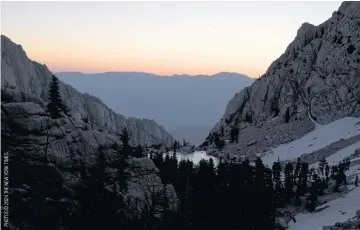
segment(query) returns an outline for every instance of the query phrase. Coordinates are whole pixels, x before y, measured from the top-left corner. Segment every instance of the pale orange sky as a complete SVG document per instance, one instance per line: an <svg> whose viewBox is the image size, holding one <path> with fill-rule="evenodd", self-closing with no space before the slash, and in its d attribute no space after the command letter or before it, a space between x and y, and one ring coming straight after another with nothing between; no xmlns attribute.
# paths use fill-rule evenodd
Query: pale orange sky
<svg viewBox="0 0 360 230"><path fill-rule="evenodd" d="M130 71L147 72L164 75L181 74L213 74L224 71L242 73L252 77L257 77L264 73L269 65L284 52L287 46L294 38L299 27L306 21L317 25L329 18L334 10L338 9L340 2L6 2L2 2L2 33L17 43L22 45L30 58L46 65L53 71L79 71L84 73L118 71Z"/></svg>

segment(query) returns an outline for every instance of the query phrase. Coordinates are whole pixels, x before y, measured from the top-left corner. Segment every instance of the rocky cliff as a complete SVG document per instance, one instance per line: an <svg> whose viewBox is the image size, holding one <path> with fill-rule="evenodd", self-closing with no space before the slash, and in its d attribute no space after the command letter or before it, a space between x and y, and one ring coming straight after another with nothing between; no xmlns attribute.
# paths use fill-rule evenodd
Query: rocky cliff
<svg viewBox="0 0 360 230"><path fill-rule="evenodd" d="M105 154L107 165L106 169L114 180L118 169L113 163L119 154L117 147L121 145L118 137L95 130L88 129L88 124L81 122L75 123L67 116L57 119L50 119L46 112L46 104L40 97L10 88L2 88L1 120L2 153L8 152L11 162L18 158L20 162L25 162L26 168L19 165L11 167L12 174L19 167L25 170L32 168L32 175L39 176L37 168L43 169L45 164L58 172L64 185L63 189L67 190L70 194L74 193L74 189L84 181L81 172L81 168L86 171L94 165L99 156L99 148ZM127 157L127 165L125 169L127 190L116 188L115 192L123 197L127 204L128 215L136 216L153 207L160 209L162 200L164 196L164 186L160 178L158 169L149 158L135 158ZM25 204L28 197L32 197L36 185L13 183L11 187L11 195L19 191ZM166 196L171 209L175 209L178 202L174 187L170 184L166 184ZM64 197L53 198L50 194L45 201L60 202ZM16 182L17 176L26 178L26 170L19 175L13 175ZM111 186L110 190L115 191Z"/></svg>
<svg viewBox="0 0 360 230"><path fill-rule="evenodd" d="M178 201L174 187L170 184L162 184L159 170L149 158L131 158L131 153L121 149L122 144L117 134L125 126L132 130L132 145L139 144L171 144L174 139L160 126L152 121L127 118L115 113L95 97L85 94L81 94L71 87L60 82L60 91L62 99L70 109L69 116L63 113L61 118L54 119L50 118L46 111L48 85L51 80L52 74L46 67L35 62L30 61L20 46L14 44L7 38L2 35L2 63L1 76L2 80L1 95L1 133L2 157L8 156L10 172L12 176L12 183L9 190L14 207L11 211L24 214L20 219L12 218L11 224L20 229L32 229L36 224L31 216L44 216L40 219L46 220L45 213L51 213L57 210L63 210L67 214L55 214L59 219L63 215L79 215L85 208L79 204L79 198L91 192L86 190L90 179L101 174L91 172L99 167L99 162L104 162L103 167L107 180L104 186L109 193L114 194L126 203L122 206L114 205L114 213L125 213L130 220L146 214L152 217L159 218L166 200L169 210L176 210ZM120 174L124 175L122 180L118 179ZM119 164L119 158L126 163ZM86 189L84 194L81 189ZM103 161L99 161L103 155Z"/></svg>
<svg viewBox="0 0 360 230"><path fill-rule="evenodd" d="M60 82L60 92L63 100L70 110L74 123L80 123L86 120L91 126L91 128L111 133L120 132L122 127L127 126L132 132L132 140L133 144L149 145L161 143L169 145L175 140L163 127L152 120L144 119L128 118L116 113L108 107L97 98L87 94L80 93L72 87L64 83ZM2 35L1 38L1 53L2 57L1 64L1 83L2 87L14 86L16 90L27 93L33 94L42 98L45 102L48 100L47 93L49 84L51 80L52 74L46 66L30 60L21 46L14 43L8 38Z"/></svg>
<svg viewBox="0 0 360 230"><path fill-rule="evenodd" d="M360 2L344 2L338 10L334 12L328 20L317 26L305 23L300 27L294 40L287 48L284 54L271 64L265 73L250 86L237 93L229 102L222 119L214 127L204 144L208 146L213 143L214 134L218 134L227 142L239 142L235 144L228 144L226 148L230 146L244 153L260 153L266 151L272 146L287 142L304 135L315 128L314 121L320 124L326 124L347 116L360 117ZM231 130L239 129L239 134L236 140L231 141Z"/></svg>

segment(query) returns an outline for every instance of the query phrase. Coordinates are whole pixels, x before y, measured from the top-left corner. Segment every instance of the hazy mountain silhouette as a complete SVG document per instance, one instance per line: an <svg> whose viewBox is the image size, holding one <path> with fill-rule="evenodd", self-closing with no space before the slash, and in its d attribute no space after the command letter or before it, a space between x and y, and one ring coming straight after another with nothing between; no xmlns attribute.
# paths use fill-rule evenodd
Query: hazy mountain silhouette
<svg viewBox="0 0 360 230"><path fill-rule="evenodd" d="M220 119L228 101L233 97L236 92L251 84L255 80L242 74L223 72L213 75L195 75L197 76L185 75L161 76L148 73L136 72L111 72L91 74L85 74L78 72L61 72L55 74L64 82L71 85L83 93L89 93L98 97L108 105L113 110L126 116L136 116L136 117L153 119L163 125L167 130L171 132L175 130L176 136L186 137L192 143L198 143L199 140L191 138L192 135L188 135L193 127L195 133L202 138L206 137L208 129L202 127L211 127ZM183 134L181 130L186 130ZM204 131L203 135L199 134Z"/></svg>

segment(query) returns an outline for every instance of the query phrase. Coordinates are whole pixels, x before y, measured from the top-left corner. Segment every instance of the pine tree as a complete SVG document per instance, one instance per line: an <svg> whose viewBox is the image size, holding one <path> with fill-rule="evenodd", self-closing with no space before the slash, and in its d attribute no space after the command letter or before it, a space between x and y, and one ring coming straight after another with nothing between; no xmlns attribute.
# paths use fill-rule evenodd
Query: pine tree
<svg viewBox="0 0 360 230"><path fill-rule="evenodd" d="M225 142L224 141L220 136L218 133L214 132L213 135L213 140L216 147L216 148L221 149L225 146Z"/></svg>
<svg viewBox="0 0 360 230"><path fill-rule="evenodd" d="M335 181L335 185L333 191L336 192L340 192L339 187L340 187L340 183L338 178L340 177L336 177Z"/></svg>
<svg viewBox="0 0 360 230"><path fill-rule="evenodd" d="M187 191L186 191L188 183L189 173L187 162L185 160L181 160L179 163L178 172L178 177L177 181L178 181L177 185L175 188L179 198L182 204L184 202L186 197Z"/></svg>
<svg viewBox="0 0 360 230"><path fill-rule="evenodd" d="M319 194L320 196L324 195L324 188L325 190L328 186L328 184L325 178L322 178L319 188Z"/></svg>
<svg viewBox="0 0 360 230"><path fill-rule="evenodd" d="M167 197L166 183L165 185L164 183L162 190L162 196L163 200L162 209L162 224L161 228L165 230L171 228L172 221L171 220L172 214L171 216L171 211L169 207L170 206L169 201Z"/></svg>
<svg viewBox="0 0 360 230"><path fill-rule="evenodd" d="M233 126L230 131L230 136L231 142L238 142L239 130L237 126Z"/></svg>
<svg viewBox="0 0 360 230"><path fill-rule="evenodd" d="M178 143L176 140L173 144L172 149L173 147L173 157L176 157L176 151L178 147Z"/></svg>
<svg viewBox="0 0 360 230"><path fill-rule="evenodd" d="M168 150L165 155L165 157L162 169L163 169L161 173L162 175L162 180L164 184L169 184L170 182L170 176L169 174L171 162L170 164L170 156Z"/></svg>
<svg viewBox="0 0 360 230"><path fill-rule="evenodd" d="M39 222L39 229L55 229L61 226L61 219L64 218L60 216L64 211L59 203L53 203L52 200L56 200L60 198L69 198L69 195L65 195L67 192L63 188L63 179L61 174L56 168L49 164L44 165L39 167L41 167L40 171L37 172L39 176L38 178L40 183L39 184L37 197L38 198L42 199L43 202L39 204L41 208L40 214L41 224Z"/></svg>
<svg viewBox="0 0 360 230"><path fill-rule="evenodd" d="M298 186L300 195L304 195L308 190L307 183L308 181L309 167L308 163L301 163L301 170L299 174L299 179Z"/></svg>
<svg viewBox="0 0 360 230"><path fill-rule="evenodd" d="M286 164L285 169L285 198L287 202L289 202L291 198L292 198L294 194L293 189L293 164L289 162L289 163Z"/></svg>
<svg viewBox="0 0 360 230"><path fill-rule="evenodd" d="M326 181L330 180L329 179L329 174L330 168L328 163L326 161L325 167L325 171Z"/></svg>
<svg viewBox="0 0 360 230"><path fill-rule="evenodd" d="M340 163L338 167L339 169L338 173L339 181L340 185L342 183L347 184L345 170L346 172L347 166L347 165L345 161L342 163Z"/></svg>
<svg viewBox="0 0 360 230"><path fill-rule="evenodd" d="M132 134L130 130L126 127L123 127L122 129L122 133L120 135L120 139L122 143L122 152L127 155L129 155L131 151L130 141Z"/></svg>
<svg viewBox="0 0 360 230"><path fill-rule="evenodd" d="M275 186L275 192L276 206L278 207L283 205L282 187L281 178L281 173L282 169L281 168L281 164L278 158L278 161L273 163L272 170L273 174L273 178Z"/></svg>
<svg viewBox="0 0 360 230"><path fill-rule="evenodd" d="M285 124L286 123L288 123L290 119L290 115L289 106L286 110L284 117Z"/></svg>
<svg viewBox="0 0 360 230"><path fill-rule="evenodd" d="M332 167L332 178L334 178L336 183L335 184L334 191L336 192L340 192L340 188L339 190L341 184L344 183L346 184L346 180L345 169L346 165L343 163L339 163L339 165L335 166Z"/></svg>
<svg viewBox="0 0 360 230"><path fill-rule="evenodd" d="M331 170L330 177L334 179L336 179L336 175L338 171L338 170L337 166L334 166L334 164L331 168Z"/></svg>
<svg viewBox="0 0 360 230"><path fill-rule="evenodd" d="M296 206L300 206L302 202L300 196L304 195L306 193L307 189L307 176L308 170L307 166L309 166L305 163L301 163L300 161L300 157L299 159L298 157L297 162L295 169L295 173L294 178L296 178L296 183L295 200L295 204Z"/></svg>
<svg viewBox="0 0 360 230"><path fill-rule="evenodd" d="M261 206L263 209L256 209L251 210L260 220L254 222L254 229L274 229L270 227L274 224L273 218L275 217L275 213L273 213L276 207L276 195L273 190L273 182L271 178L271 171L264 166L260 158L257 158L255 162L255 171L254 186L253 191L251 195L248 199L253 199L254 205L256 207Z"/></svg>
<svg viewBox="0 0 360 230"><path fill-rule="evenodd" d="M104 228L109 229L119 227L124 216L120 217L117 211L124 208L124 204L121 196L117 196L115 191L113 192L109 191L106 186L110 186L114 181L111 176L111 175L107 170L109 163L104 152L104 147L100 146L97 154L95 163L89 169L89 174L84 179L86 186L79 191L78 193L80 204L84 212L82 219L79 219L82 223L81 227L86 227L86 229L99 229Z"/></svg>
<svg viewBox="0 0 360 230"><path fill-rule="evenodd" d="M320 180L317 174L314 174L313 179L313 181L310 190L310 194L307 198L307 202L306 206L309 211L311 212L315 210L317 201L318 199L319 192Z"/></svg>
<svg viewBox="0 0 360 230"><path fill-rule="evenodd" d="M295 192L295 197L294 204L297 206L301 206L302 202L300 196L300 192L301 190L298 185Z"/></svg>
<svg viewBox="0 0 360 230"><path fill-rule="evenodd" d="M294 176L294 184L298 184L299 180L300 181L299 177L300 169L301 169L301 165L300 158L297 158L297 162L295 167Z"/></svg>
<svg viewBox="0 0 360 230"><path fill-rule="evenodd" d="M350 159L346 159L346 170L349 170L350 168L351 163Z"/></svg>
<svg viewBox="0 0 360 230"><path fill-rule="evenodd" d="M170 159L169 163L168 164L168 171L170 183L174 185L176 188L178 185L178 175L177 177L178 171L178 162L176 156L177 155L173 155Z"/></svg>
<svg viewBox="0 0 360 230"><path fill-rule="evenodd" d="M253 118L251 114L252 113L246 113L245 118L244 116L244 121L250 123L254 122L253 121Z"/></svg>
<svg viewBox="0 0 360 230"><path fill-rule="evenodd" d="M143 157L143 153L144 151L141 145L137 145L134 150L133 153L133 157L139 158Z"/></svg>
<svg viewBox="0 0 360 230"><path fill-rule="evenodd" d="M61 111L62 111L66 114L68 114L68 109L62 101L60 94L59 87L59 83L57 77L54 75L52 75L52 82L50 83L50 87L48 93L49 99L50 101L47 106L47 110L51 117L51 118L56 119L61 117Z"/></svg>
<svg viewBox="0 0 360 230"><path fill-rule="evenodd" d="M355 181L355 185L357 188L358 184L358 174L356 174Z"/></svg>
<svg viewBox="0 0 360 230"><path fill-rule="evenodd" d="M183 145L184 147L188 145L188 144L184 138L183 140Z"/></svg>
<svg viewBox="0 0 360 230"><path fill-rule="evenodd" d="M127 189L127 182L126 184L127 178L127 174L125 173L125 169L127 165L126 159L127 159L130 154L132 154L132 148L130 145L131 132L125 127L123 129L122 127L122 132L119 136L122 143L121 147L120 145L119 147L115 142L115 147L117 151L117 153L115 158L114 165L117 170L117 174L116 176L117 180L119 183L120 190L126 191Z"/></svg>
<svg viewBox="0 0 360 230"><path fill-rule="evenodd" d="M324 175L324 170L327 164L327 162L324 156L323 158L320 162L319 165L319 169L322 175Z"/></svg>

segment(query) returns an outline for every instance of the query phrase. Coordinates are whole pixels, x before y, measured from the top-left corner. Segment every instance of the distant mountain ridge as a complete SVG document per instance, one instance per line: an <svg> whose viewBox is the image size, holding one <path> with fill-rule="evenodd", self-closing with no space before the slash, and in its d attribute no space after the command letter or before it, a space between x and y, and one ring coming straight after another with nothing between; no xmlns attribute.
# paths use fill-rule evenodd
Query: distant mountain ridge
<svg viewBox="0 0 360 230"><path fill-rule="evenodd" d="M112 71L104 72L86 73L79 71L72 71L74 72L68 71L54 71L55 74L65 75L70 74L92 75L107 74L120 74L125 77L126 76L127 77L130 75L139 76L143 75L144 76L150 76L171 77L220 77L218 76L223 77L227 75L229 77L243 77L252 78L243 74L234 72L228 72L224 71L209 75L203 74L192 75L190 74L181 74L165 75L161 75L147 72L129 71Z"/></svg>
<svg viewBox="0 0 360 230"><path fill-rule="evenodd" d="M190 142L190 144L199 145L204 141L207 135L211 130L212 126L207 127L203 126L191 126L187 127L183 126L173 129L169 129L169 131L173 137L180 141L184 139Z"/></svg>
<svg viewBox="0 0 360 230"><path fill-rule="evenodd" d="M60 72L55 74L64 82L72 86L83 93L89 93L98 97L115 111L127 116L134 116L153 119L164 126L172 134L171 130L188 130L184 133L192 134L188 127L193 127L194 132L199 134L201 139L205 138L208 132L199 127L212 127L221 116L227 101L237 92L252 83L255 79L236 73L223 72L212 75L182 75L162 76L149 73L135 72L112 72L88 74L69 72ZM199 143L198 138L193 135L185 135L186 139L192 143Z"/></svg>

